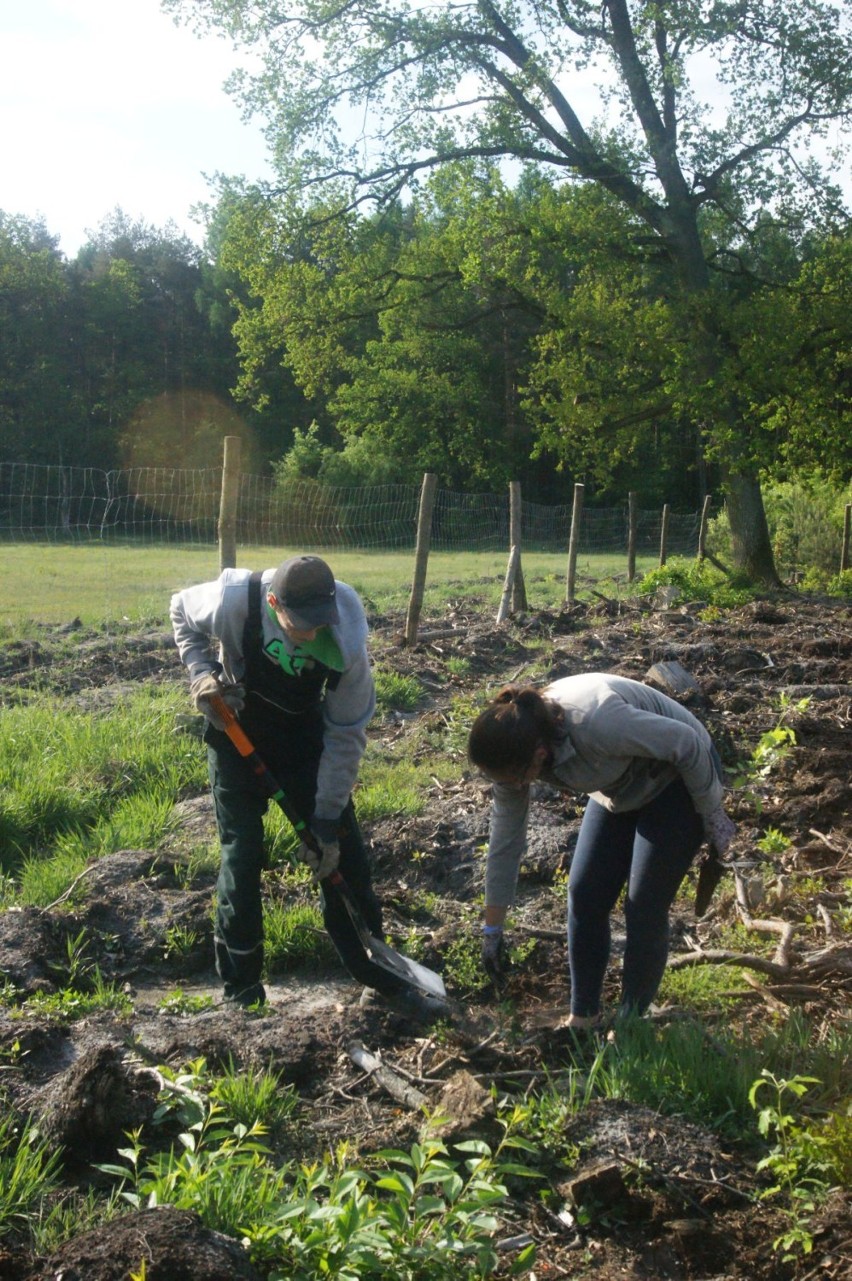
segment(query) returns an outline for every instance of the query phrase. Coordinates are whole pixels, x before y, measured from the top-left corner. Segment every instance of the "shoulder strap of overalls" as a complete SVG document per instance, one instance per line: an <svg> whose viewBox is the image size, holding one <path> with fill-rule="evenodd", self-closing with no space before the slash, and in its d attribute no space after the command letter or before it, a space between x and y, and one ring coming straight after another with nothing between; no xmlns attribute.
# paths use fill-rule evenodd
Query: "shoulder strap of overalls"
<svg viewBox="0 0 852 1281"><path fill-rule="evenodd" d="M260 647L262 647L261 585L262 571L253 571L248 581L248 609L245 627L247 636Z"/></svg>

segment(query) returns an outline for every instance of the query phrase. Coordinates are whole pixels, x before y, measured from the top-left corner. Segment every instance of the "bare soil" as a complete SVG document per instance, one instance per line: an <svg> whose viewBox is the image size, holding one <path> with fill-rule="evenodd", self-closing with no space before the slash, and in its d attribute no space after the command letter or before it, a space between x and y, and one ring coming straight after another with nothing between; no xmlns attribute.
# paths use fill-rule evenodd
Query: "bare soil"
<svg viewBox="0 0 852 1281"><path fill-rule="evenodd" d="M576 1060L563 1025L567 1006L563 886L584 799L565 797L539 786L512 937L533 947L504 990L455 991L457 1018L431 1032L396 1013L358 1007L359 990L338 967L319 975L269 974L269 1010L262 1017L223 1007L212 966L211 875L186 879L191 847L215 836L208 795L180 797L178 834L158 850L125 850L92 863L67 897L46 909L8 910L0 916L0 974L25 997L67 986L68 942L85 930L102 976L123 984L134 1005L130 1017L101 1013L71 1023L0 1011L0 1058L6 1105L35 1118L63 1154L66 1186L84 1188L100 1179L94 1164L113 1160L134 1127L151 1137L160 1064L176 1069L203 1056L210 1068L273 1066L301 1095L300 1123L275 1138L282 1158L315 1159L345 1136L364 1155L383 1146L406 1147L419 1135L423 1115L352 1058L358 1044L380 1058L400 1082L450 1118L446 1138L496 1135L490 1092L557 1080ZM488 788L467 771L455 697L495 689L508 680L540 682L579 671L606 670L653 682L682 698L707 724L731 769L779 722L781 693L809 704L786 715L796 746L759 786L760 811L744 790L732 797L738 876L726 875L707 914L698 922L692 909L694 880L686 880L673 915L671 965L733 962L719 935L737 917L755 940L737 963L750 985L738 998L742 1027L805 1012L819 1035L850 1017L852 942L848 931L852 836L849 796L852 707L852 610L835 602L789 596L711 617L692 606L651 607L602 600L555 614L519 614L500 626L468 600L450 606L442 618L423 618L416 646L401 644L401 618L372 617L372 647L377 664L420 679L425 693L417 710L377 717L370 733L391 752L424 727L441 738L459 766L452 783L432 782L418 817L365 824L391 942L419 933L426 963L442 970L450 943L476 921L488 820ZM537 1278L670 1278L694 1281L852 1278L852 1215L846 1194L835 1194L814 1225L814 1251L799 1263L785 1263L771 1245L784 1223L773 1202L756 1202L758 1153L750 1135L737 1144L684 1119L673 1098L666 1114L618 1102L595 1101L566 1128L565 1146L581 1153L577 1164L542 1168L553 1197L518 1182L505 1208L502 1275L509 1275L513 1238L538 1242ZM167 1208L136 1212L68 1242L50 1258L32 1258L13 1233L0 1242L0 1281L123 1281L144 1262L147 1281L259 1278L238 1241L210 1232L191 1214ZM166 631L107 636L70 625L0 651L0 674L10 691L47 687L94 710L107 708L143 682L181 682L183 675ZM212 1007L190 1015L164 1012L160 1002L175 989L216 998ZM714 1028L731 1014L695 1015L670 1004L654 1012L655 1019L702 1018L711 1054ZM761 854L754 843L771 826L792 842L779 854ZM197 942L178 958L166 956L176 928ZM617 997L619 920L607 994ZM581 1225L571 1210L579 1202L601 1208ZM272 869L265 890L280 893L281 881Z"/></svg>

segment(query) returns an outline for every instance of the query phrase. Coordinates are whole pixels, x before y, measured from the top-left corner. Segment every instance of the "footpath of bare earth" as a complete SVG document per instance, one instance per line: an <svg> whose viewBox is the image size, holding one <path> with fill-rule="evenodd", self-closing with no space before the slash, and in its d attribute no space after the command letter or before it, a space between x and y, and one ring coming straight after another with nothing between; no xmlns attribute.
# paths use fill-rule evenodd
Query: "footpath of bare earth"
<svg viewBox="0 0 852 1281"><path fill-rule="evenodd" d="M359 991L338 968L316 976L269 975L270 1010L262 1018L223 1008L211 965L211 874L186 882L186 850L214 835L208 796L183 799L178 833L164 849L122 851L91 865L69 899L46 910L11 910L0 915L0 973L25 996L51 990L77 933L105 943L97 961L103 977L124 983L134 1009L128 1018L104 1012L72 1023L0 1013L0 1058L7 1105L34 1117L64 1152L67 1184L85 1187L97 1162L114 1161L128 1131L149 1121L159 1085L156 1066L180 1067L203 1056L210 1068L273 1066L301 1095L301 1114L281 1158L320 1156L345 1136L356 1153L410 1145L424 1124L417 1100L451 1117L447 1137L495 1135L489 1093L557 1080L571 1060L565 1030L564 885L583 802L539 787L513 924L513 938L528 943L528 954L499 995L487 987L462 996L457 1020L430 1032L396 1014L358 1007ZM377 718L370 733L391 754L425 726L449 737L458 768L454 779L430 785L421 815L364 825L392 942L419 933L425 962L440 970L452 940L476 925L488 820L488 788L466 769L458 703L512 680L541 682L578 671L605 670L652 681L690 677L679 694L709 726L729 767L748 756L762 733L778 724L782 693L797 706L786 714L796 745L764 781L760 815L745 792L732 795L741 879L738 905L734 876L725 877L705 918L696 922L688 880L673 913L672 967L704 954L715 964L731 964L720 933L736 917L753 931L754 955L737 963L748 984L738 997L742 1027L804 1011L819 1035L849 1018L852 962L848 901L852 864L850 777L852 706L852 611L842 603L789 596L725 612L606 601L561 612L515 616L500 626L468 600L422 621L416 646L400 643L401 618L371 618L373 656L385 669L418 677L425 693L416 711ZM583 1153L579 1169L544 1172L570 1204L570 1180L600 1175L616 1188L616 1209L585 1226L546 1207L535 1189L513 1188L504 1234L538 1242L537 1277L733 1279L806 1278L835 1281L852 1276L852 1219L848 1198L838 1193L814 1223L814 1252L799 1264L785 1264L770 1244L783 1225L771 1202L756 1203L755 1156L678 1115L676 1098L669 1114L611 1101L596 1101L566 1127L565 1143ZM48 1260L26 1257L11 1235L0 1241L0 1281L119 1281L146 1262L146 1281L195 1281L258 1276L239 1243L206 1230L193 1214L166 1208L140 1211L73 1239ZM145 683L184 680L166 630L108 639L79 630L73 664L61 657L60 628L0 651L0 675L11 690L38 684L97 708ZM176 989L216 1000L194 1014L165 1013L161 1000ZM656 1019L701 1018L711 1055L721 1012L696 1015L668 1003ZM164 961L166 933L178 927L198 943L178 961ZM772 826L791 841L780 854L760 854L755 841ZM352 1055L359 1045L380 1059L390 1076L365 1070ZM748 900L749 864L761 873L763 901ZM616 997L620 921L607 994ZM777 944L767 964L766 937Z"/></svg>

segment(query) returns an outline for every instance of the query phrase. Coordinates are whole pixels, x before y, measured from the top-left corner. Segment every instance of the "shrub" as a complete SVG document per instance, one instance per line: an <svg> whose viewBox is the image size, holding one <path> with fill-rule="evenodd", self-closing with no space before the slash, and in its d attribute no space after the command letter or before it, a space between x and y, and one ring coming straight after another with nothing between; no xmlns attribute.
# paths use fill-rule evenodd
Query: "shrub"
<svg viewBox="0 0 852 1281"><path fill-rule="evenodd" d="M673 586L677 588L681 599L687 601L705 601L710 605L725 608L732 608L746 603L752 596L748 589L730 580L723 574L707 565L673 556L665 565L646 574L638 584L639 595L653 595L662 586Z"/></svg>

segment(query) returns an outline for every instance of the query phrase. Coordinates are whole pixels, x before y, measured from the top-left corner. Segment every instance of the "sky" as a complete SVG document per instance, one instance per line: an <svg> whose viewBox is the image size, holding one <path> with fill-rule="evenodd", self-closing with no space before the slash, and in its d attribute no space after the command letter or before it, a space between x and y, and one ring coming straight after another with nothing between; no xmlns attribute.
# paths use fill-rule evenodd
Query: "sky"
<svg viewBox="0 0 852 1281"><path fill-rule="evenodd" d="M42 219L69 259L117 207L131 218L161 229L169 222L200 245L204 228L191 214L192 206L212 199L213 191L205 176L219 172L252 180L271 177L260 120L243 122L237 106L222 89L227 75L247 58L214 33L200 38L160 11L159 0L0 0L0 210L7 214ZM701 89L711 103L716 96L712 67L704 67ZM572 95L582 87L573 82Z"/></svg>
<svg viewBox="0 0 852 1281"><path fill-rule="evenodd" d="M170 221L198 244L204 231L191 217L192 205L212 198L206 176L219 172L256 179L270 176L260 121L243 123L238 107L221 88L241 57L214 34L200 38L159 11L159 0L0 0L0 210L7 214L44 219L48 232L60 238L60 250L70 258L117 206L132 219L160 228Z"/></svg>

